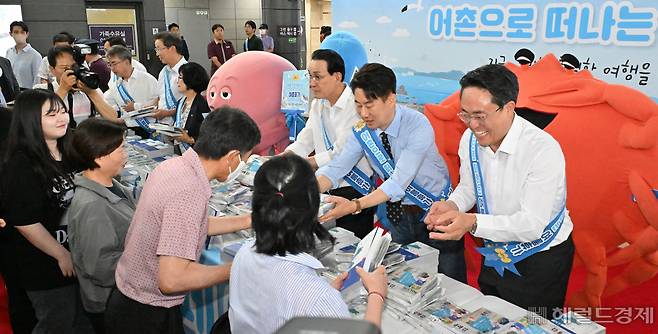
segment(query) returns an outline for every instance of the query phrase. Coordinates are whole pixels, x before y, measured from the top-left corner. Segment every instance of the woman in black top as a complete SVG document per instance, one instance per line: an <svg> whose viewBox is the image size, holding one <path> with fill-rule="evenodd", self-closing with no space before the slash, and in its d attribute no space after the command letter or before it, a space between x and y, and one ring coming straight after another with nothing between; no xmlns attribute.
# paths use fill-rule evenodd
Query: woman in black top
<svg viewBox="0 0 658 334"><path fill-rule="evenodd" d="M8 237L8 247L12 250L8 260L12 275L26 292L37 317L37 323L33 333L76 333L77 329L90 331L89 325L82 316L77 285L67 239L67 226L62 224L64 214L71 201L74 191L71 169L67 163L69 154L65 148L69 135L69 117L63 102L55 93L41 89L24 91L17 98L7 141L1 177L4 213L8 229L14 230Z"/></svg>
<svg viewBox="0 0 658 334"><path fill-rule="evenodd" d="M186 144L192 146L198 137L201 124L204 119L204 115L210 112L206 99L200 94L206 90L209 83L209 78L207 73L203 67L197 63L188 63L181 66L179 70L178 90L184 95L179 102L176 117L176 126L185 130L182 136L174 138L178 141Z"/></svg>

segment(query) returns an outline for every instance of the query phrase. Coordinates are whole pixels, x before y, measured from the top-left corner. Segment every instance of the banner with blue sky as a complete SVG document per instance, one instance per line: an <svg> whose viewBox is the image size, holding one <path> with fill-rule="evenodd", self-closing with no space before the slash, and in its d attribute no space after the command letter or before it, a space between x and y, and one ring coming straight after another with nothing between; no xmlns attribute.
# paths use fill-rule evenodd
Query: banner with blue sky
<svg viewBox="0 0 658 334"><path fill-rule="evenodd" d="M348 31L356 35L366 47L369 62L380 62L394 69L398 77L399 95L418 105L438 102L458 89L458 81L465 72L484 64L515 61L514 56L519 49L526 48L534 53L536 61L549 52L557 56L570 53L580 61L581 68L591 71L595 77L610 83L621 84L635 88L656 99L658 95L658 48L656 44L656 30L658 26L658 0L615 1L534 1L520 0L494 1L360 0L332 0L332 18L334 31Z"/></svg>

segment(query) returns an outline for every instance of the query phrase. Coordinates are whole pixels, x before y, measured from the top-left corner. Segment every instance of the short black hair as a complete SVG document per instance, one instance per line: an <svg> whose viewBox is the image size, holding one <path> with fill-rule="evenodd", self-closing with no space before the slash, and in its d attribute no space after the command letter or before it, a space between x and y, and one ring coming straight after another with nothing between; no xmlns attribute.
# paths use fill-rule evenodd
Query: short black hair
<svg viewBox="0 0 658 334"><path fill-rule="evenodd" d="M264 29L269 30L269 28L267 24L266 23L262 23L259 27L259 29Z"/></svg>
<svg viewBox="0 0 658 334"><path fill-rule="evenodd" d="M168 31L172 31L170 30L175 27L180 29L180 26L176 23L172 23L168 25L167 28Z"/></svg>
<svg viewBox="0 0 658 334"><path fill-rule="evenodd" d="M313 169L306 160L296 155L284 155L272 158L263 164L258 171L254 179L254 191L252 199L252 225L256 235L256 251L261 254L285 256L287 254L297 254L303 252L312 252L315 248L315 235L321 240L335 241L333 237L318 221L318 211L320 202L319 187Z"/></svg>
<svg viewBox="0 0 658 334"><path fill-rule="evenodd" d="M54 35L52 39L53 46L56 43L60 43L64 42L65 43L72 44L71 41L70 36L67 35L62 33L57 33L59 34Z"/></svg>
<svg viewBox="0 0 658 334"><path fill-rule="evenodd" d="M208 86L210 80L208 74L204 68L204 67L199 64L194 62L190 62L185 64L180 67L178 72L182 76L182 80L188 88L194 90L198 94L206 90Z"/></svg>
<svg viewBox="0 0 658 334"><path fill-rule="evenodd" d="M126 125L117 123L101 118L90 118L80 123L75 130L71 144L77 165L82 170L93 170L100 167L95 161L95 159L108 155L118 148L123 142L126 129Z"/></svg>
<svg viewBox="0 0 658 334"><path fill-rule="evenodd" d="M332 34L332 30L331 26L322 26L320 30L320 34L322 34L326 37Z"/></svg>
<svg viewBox="0 0 658 334"><path fill-rule="evenodd" d="M367 63L361 67L353 77L350 86L353 92L358 88L362 89L368 99L375 99L377 98L384 99L392 93L396 93L396 78L394 73L390 68L378 63Z"/></svg>
<svg viewBox="0 0 658 334"><path fill-rule="evenodd" d="M57 64L57 58L65 54L69 54L73 57L75 58L74 55L74 51L72 47L67 45L65 46L59 46L51 48L48 52L47 58L48 62L51 67L55 67Z"/></svg>
<svg viewBox="0 0 658 334"><path fill-rule="evenodd" d="M221 24L214 24L211 28L211 32L214 32L216 29L221 28L223 29L221 30L225 30L224 26Z"/></svg>
<svg viewBox="0 0 658 334"><path fill-rule="evenodd" d="M318 49L313 52L311 59L314 60L324 60L327 64L327 69L330 75L338 72L341 74L341 81L344 81L345 75L345 66L343 58L336 51L329 49Z"/></svg>
<svg viewBox="0 0 658 334"><path fill-rule="evenodd" d="M254 21L250 20L249 20L245 22L245 26L248 25L252 27L252 29L256 30L254 29L256 29L256 25Z"/></svg>
<svg viewBox="0 0 658 334"><path fill-rule="evenodd" d="M22 21L13 21L10 25L10 33L16 25L21 27L23 31L28 32L29 32L29 29L26 23Z"/></svg>
<svg viewBox="0 0 658 334"><path fill-rule="evenodd" d="M261 136L257 125L248 115L239 109L224 106L215 110L208 115L202 123L200 130L198 139L194 146L195 152L200 156L207 159L216 160L224 156L229 152L233 150L239 150L242 155L251 150L260 142Z"/></svg>
<svg viewBox="0 0 658 334"><path fill-rule="evenodd" d="M74 44L76 39L76 37L72 34L66 31L62 31L58 34L66 35L67 36L69 40L68 39L69 44Z"/></svg>
<svg viewBox="0 0 658 334"><path fill-rule="evenodd" d="M127 47L127 45L124 39L120 36L111 36L103 40L103 45L106 41L107 42L111 45L109 46L115 46L119 45L125 47Z"/></svg>
<svg viewBox="0 0 658 334"><path fill-rule="evenodd" d="M476 87L487 90L492 96L492 102L500 107L511 101L517 102L519 88L518 79L514 73L501 64L489 64L480 67L469 72L461 78L460 82L461 88L460 94L463 93L464 89L470 87Z"/></svg>
<svg viewBox="0 0 658 334"><path fill-rule="evenodd" d="M154 38L154 40L161 40L164 45L164 46L168 48L172 46L176 47L176 49L177 53L181 54L182 46L182 41L179 37L172 33L168 32L161 32L157 34L156 34Z"/></svg>

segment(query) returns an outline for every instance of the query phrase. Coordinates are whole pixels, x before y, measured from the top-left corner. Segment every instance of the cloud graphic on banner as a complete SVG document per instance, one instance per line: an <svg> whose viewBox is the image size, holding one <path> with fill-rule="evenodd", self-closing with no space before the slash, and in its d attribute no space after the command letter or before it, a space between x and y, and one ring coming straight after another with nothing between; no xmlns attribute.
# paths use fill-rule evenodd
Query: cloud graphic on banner
<svg viewBox="0 0 658 334"><path fill-rule="evenodd" d="M393 37L402 38L406 38L410 37L411 34L410 33L407 29L403 28L396 28L396 29L392 34Z"/></svg>
<svg viewBox="0 0 658 334"><path fill-rule="evenodd" d="M353 21L344 21L338 24L339 29L340 28L347 29L352 29L357 28L359 27L358 23L357 23Z"/></svg>
<svg viewBox="0 0 658 334"><path fill-rule="evenodd" d="M387 24L392 22L391 18L390 18L387 16L382 16L376 19L376 23L381 24Z"/></svg>

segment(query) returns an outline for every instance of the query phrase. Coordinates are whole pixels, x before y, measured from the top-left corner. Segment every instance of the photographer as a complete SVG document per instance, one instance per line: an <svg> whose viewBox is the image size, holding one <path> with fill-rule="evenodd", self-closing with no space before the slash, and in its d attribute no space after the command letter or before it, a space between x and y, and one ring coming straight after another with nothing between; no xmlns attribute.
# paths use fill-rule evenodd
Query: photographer
<svg viewBox="0 0 658 334"><path fill-rule="evenodd" d="M106 119L115 120L119 121L116 111L105 101L102 93L98 87L98 78L93 72L89 72L82 64L84 57L77 48L66 46L59 46L51 49L48 54L48 59L51 71L56 80L51 84L41 84L35 85L35 88L42 88L51 90L61 97L67 107L72 128L86 118L94 117L99 114Z"/></svg>
<svg viewBox="0 0 658 334"><path fill-rule="evenodd" d="M97 74L100 80L99 88L100 88L102 92L106 92L109 88L108 83L109 83L111 74L109 66L105 60L99 54L99 43L97 40L89 39L79 39L76 44L80 45L84 59L90 71Z"/></svg>

